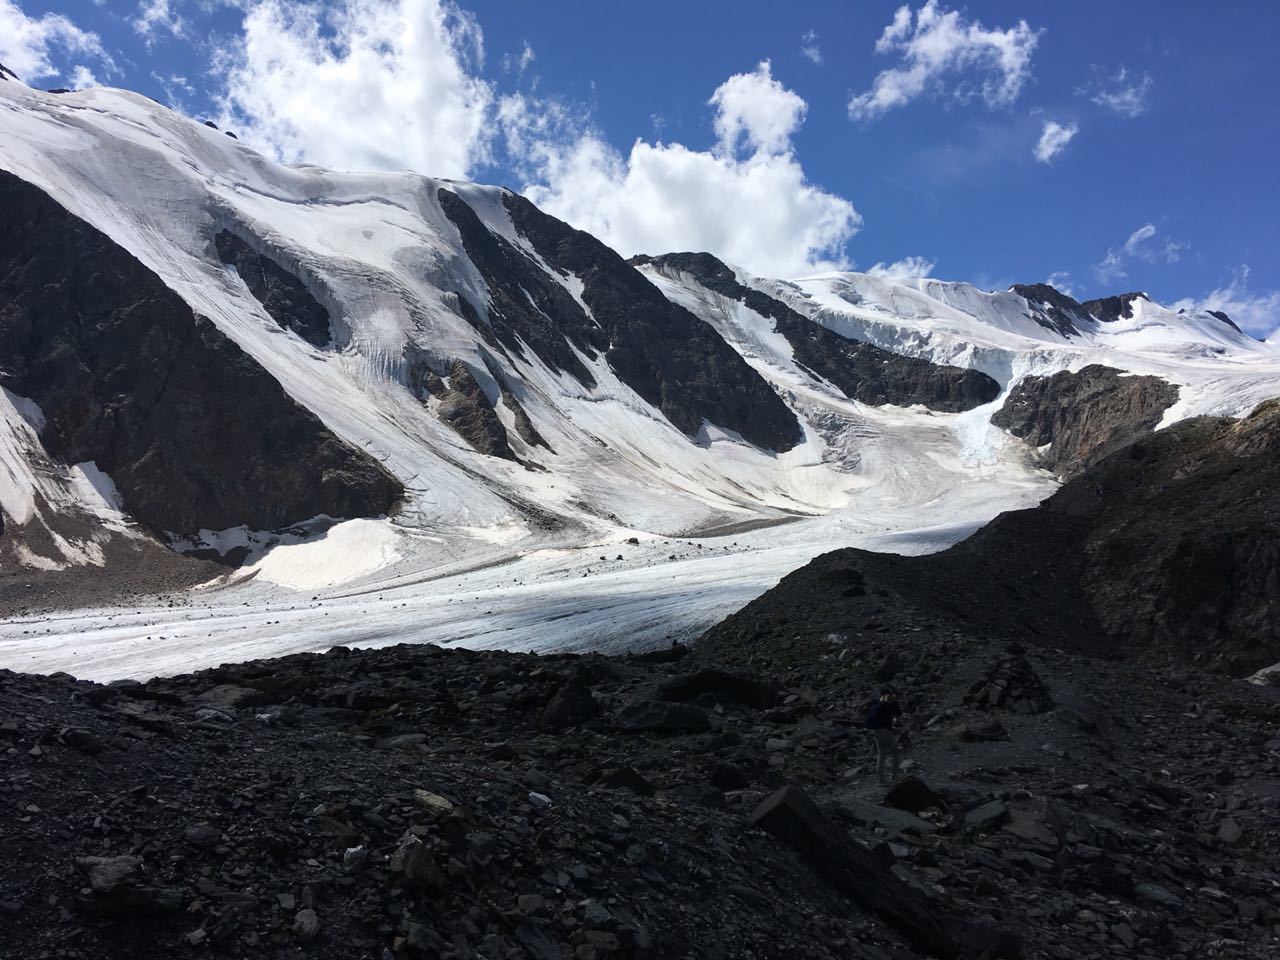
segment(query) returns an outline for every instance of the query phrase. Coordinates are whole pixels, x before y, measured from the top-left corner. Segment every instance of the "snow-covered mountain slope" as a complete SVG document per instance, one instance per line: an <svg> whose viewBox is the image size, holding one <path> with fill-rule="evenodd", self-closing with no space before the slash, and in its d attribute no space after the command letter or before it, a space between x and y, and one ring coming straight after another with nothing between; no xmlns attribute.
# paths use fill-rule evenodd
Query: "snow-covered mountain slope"
<svg viewBox="0 0 1280 960"><path fill-rule="evenodd" d="M1079 304L1045 284L1016 287L1008 291L986 292L966 284L927 279L899 279L856 273L833 273L789 282L757 278L747 281L834 331L897 352L984 371L1007 387L1028 376L1041 376L1097 364L1160 377L1180 387L1180 400L1166 415L1165 425L1193 416L1211 414L1241 416L1275 394L1280 373L1280 351L1241 332L1229 319L1215 313L1173 311L1139 293Z"/></svg>
<svg viewBox="0 0 1280 960"><path fill-rule="evenodd" d="M631 648L695 634L816 554L845 544L910 553L943 548L1004 510L1037 502L1055 486L1024 445L989 423L1008 386L1024 376L1103 362L1196 386L1170 414L1237 411L1255 395L1280 393L1278 355L1215 318L1181 317L1139 301L1132 318L1103 322L1077 304L1066 318L1013 293L987 294L963 285L843 275L789 283L746 276L707 257L715 282L665 258L629 265L598 241L547 216L510 191L408 174L358 174L277 165L233 138L126 91L99 89L53 95L0 79L0 168L29 209L27 240L0 262L0 286L12 284L0 312L0 550L0 591L31 571L107 562L119 539L158 537L178 549L242 560L244 564L173 605L15 617L0 623L0 665L115 676L348 642L383 643L412 639L512 647ZM204 361L184 352L186 328L199 329ZM190 372L215 367L225 386ZM51 281L32 281L36 255Z"/></svg>

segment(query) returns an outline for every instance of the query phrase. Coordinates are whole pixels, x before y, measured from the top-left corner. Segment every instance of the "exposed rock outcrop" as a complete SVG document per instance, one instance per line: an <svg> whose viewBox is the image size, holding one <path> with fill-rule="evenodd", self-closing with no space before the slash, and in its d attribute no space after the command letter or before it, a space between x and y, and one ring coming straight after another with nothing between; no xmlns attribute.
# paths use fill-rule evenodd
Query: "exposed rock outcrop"
<svg viewBox="0 0 1280 960"><path fill-rule="evenodd" d="M652 257L637 257L632 261L687 273L709 290L744 304L757 313L774 321L775 329L791 344L797 362L837 386L848 398L872 405L894 404L901 405L921 404L940 411L964 411L996 399L1000 391L999 383L980 371L939 365L923 359L904 356L840 335L807 318L780 301L737 281L732 269L708 253L681 253Z"/></svg>
<svg viewBox="0 0 1280 960"><path fill-rule="evenodd" d="M251 247L244 239L228 230L221 230L214 239L219 258L223 263L233 266L253 295L281 328L291 330L316 347L327 347L333 338L328 310L320 304L301 281L267 256Z"/></svg>
<svg viewBox="0 0 1280 960"><path fill-rule="evenodd" d="M1081 306L1087 313L1103 323L1112 323L1129 317L1132 313L1132 304L1136 301L1149 299L1144 292L1131 292L1082 302Z"/></svg>
<svg viewBox="0 0 1280 960"><path fill-rule="evenodd" d="M1048 447L1041 457L1044 466L1065 477L1073 476L1135 439L1154 431L1167 409L1177 401L1179 388L1156 376L1126 375L1110 367L1091 365L1076 372L1062 371L1047 377L1026 377L1014 387L1001 409L992 417L992 423L1037 448Z"/></svg>
<svg viewBox="0 0 1280 960"><path fill-rule="evenodd" d="M239 526L268 530L323 514L346 517L384 514L403 492L401 484L375 460L338 439L315 416L291 399L274 378L125 250L19 177L0 171L0 201L8 229L24 243L0 245L0 384L39 405L47 420L40 437L50 455L68 464L92 461L113 479L130 514L150 527L178 534Z"/></svg>
<svg viewBox="0 0 1280 960"><path fill-rule="evenodd" d="M731 430L757 446L776 451L789 450L803 438L798 420L769 384L705 322L672 302L630 264L593 237L542 212L522 196L507 193L503 200L517 230L552 268L576 275L582 283L581 297L603 332L606 359L619 378L687 435L697 436L706 422Z"/></svg>
<svg viewBox="0 0 1280 960"><path fill-rule="evenodd" d="M487 396L467 366L460 360L454 363L450 371L448 384L439 395L438 415L480 453L513 461L517 459L511 448L507 432Z"/></svg>
<svg viewBox="0 0 1280 960"><path fill-rule="evenodd" d="M595 324L569 292L519 248L488 229L466 202L452 190L438 190L438 201L459 232L468 257L480 272L490 293L485 317L464 297L459 297L463 315L491 345L523 358L525 344L551 369L567 372L585 386L595 386L595 380L574 349L592 360L608 346L604 332Z"/></svg>
<svg viewBox="0 0 1280 960"><path fill-rule="evenodd" d="M1090 320L1088 312L1079 302L1046 283L1016 284L1009 289L1027 300L1032 309L1030 316L1043 326L1068 337L1079 335L1081 324Z"/></svg>
<svg viewBox="0 0 1280 960"><path fill-rule="evenodd" d="M968 539L941 553L912 558L847 549L821 556L707 634L698 647L723 658L725 647L752 651L797 638L836 635L857 624L876 632L906 618L951 625L955 628L1096 655L1190 664L1242 675L1280 661L1280 441L1280 401L1272 401L1243 421L1200 417L1132 442L1067 484L1038 508L1004 513Z"/></svg>

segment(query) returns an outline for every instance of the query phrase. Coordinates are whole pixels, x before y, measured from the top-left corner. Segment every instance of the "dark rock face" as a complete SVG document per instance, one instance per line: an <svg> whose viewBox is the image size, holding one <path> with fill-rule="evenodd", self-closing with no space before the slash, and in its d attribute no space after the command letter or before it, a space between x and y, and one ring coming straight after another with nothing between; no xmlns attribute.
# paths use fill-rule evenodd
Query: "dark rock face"
<svg viewBox="0 0 1280 960"><path fill-rule="evenodd" d="M516 459L510 445L507 433L488 398L466 365L460 360L455 362L450 372L449 385L440 396L438 415L479 452L488 455L510 460Z"/></svg>
<svg viewBox="0 0 1280 960"><path fill-rule="evenodd" d="M939 411L963 411L994 400L1000 393L999 383L979 371L938 365L925 360L898 355L863 342L848 339L806 318L778 300L738 282L730 268L708 253L682 253L635 259L688 273L709 290L742 302L757 313L773 320L777 331L793 346L795 359L816 374L832 382L851 399L871 405L920 403Z"/></svg>
<svg viewBox="0 0 1280 960"><path fill-rule="evenodd" d="M216 235L215 244L220 261L234 267L253 295L281 328L291 330L316 347L327 347L333 338L329 313L306 288L300 280L265 255L255 250L243 239L230 231L222 230Z"/></svg>
<svg viewBox="0 0 1280 960"><path fill-rule="evenodd" d="M1239 326L1232 320L1228 314L1223 311L1209 310L1209 314L1238 332L1243 332Z"/></svg>
<svg viewBox="0 0 1280 960"><path fill-rule="evenodd" d="M1047 328L1069 337L1079 334L1078 324L1089 317L1088 312L1083 306L1072 298L1046 283L1035 284L1015 284L1010 289L1027 300L1033 308L1031 315L1036 321Z"/></svg>
<svg viewBox="0 0 1280 960"><path fill-rule="evenodd" d="M804 435L796 418L766 382L709 325L670 301L632 266L595 238L539 211L523 197L508 193L503 200L516 228L553 268L576 275L583 282L582 297L605 336L606 358L618 377L686 434L696 437L705 421L735 431L747 441L776 452L791 449Z"/></svg>
<svg viewBox="0 0 1280 960"><path fill-rule="evenodd" d="M845 549L820 557L704 636L698 648L723 657L725 649L754 650L797 636L827 637L859 624L876 631L904 618L946 624L957 629L1100 656L1188 664L1245 675L1280 659L1280 403L1274 400L1243 421L1206 418L1188 421L1146 437L1116 452L1067 484L1038 508L1004 513L964 542L938 554L910 558ZM1035 694L1026 700L1037 709L1046 702ZM846 582L859 584L857 592L839 589Z"/></svg>
<svg viewBox="0 0 1280 960"><path fill-rule="evenodd" d="M545 271L521 250L489 230L463 199L453 192L441 188L437 194L442 207L460 233L466 253L484 278L490 295L487 324L473 305L461 297L463 316L493 345L523 358L522 340L551 369L567 372L585 386L595 386L595 380L570 345L592 360L608 346L604 332L592 322L580 305L561 284L546 275Z"/></svg>
<svg viewBox="0 0 1280 960"><path fill-rule="evenodd" d="M2 63L0 63L0 81L14 80L18 80L17 75L10 70Z"/></svg>
<svg viewBox="0 0 1280 960"><path fill-rule="evenodd" d="M992 418L992 423L1038 448L1049 445L1043 464L1063 476L1072 477L1138 437L1154 431L1165 411L1177 401L1179 388L1156 376L1123 376L1115 369L1093 364L1075 373L1063 371L1048 377L1027 377L1016 385L1000 410Z"/></svg>
<svg viewBox="0 0 1280 960"><path fill-rule="evenodd" d="M123 249L19 178L0 171L0 203L12 234L24 242L0 245L0 384L38 404L48 419L41 438L51 455L68 464L92 460L115 481L127 509L143 524L177 534L245 525L259 529L275 528L323 514L341 518L385 513L403 492L401 484L370 457L340 441L315 416L295 403L269 374Z"/></svg>
<svg viewBox="0 0 1280 960"><path fill-rule="evenodd" d="M1131 316L1133 302L1139 299L1149 299L1144 292L1131 292L1083 302L1081 306L1086 312L1102 322L1114 322Z"/></svg>

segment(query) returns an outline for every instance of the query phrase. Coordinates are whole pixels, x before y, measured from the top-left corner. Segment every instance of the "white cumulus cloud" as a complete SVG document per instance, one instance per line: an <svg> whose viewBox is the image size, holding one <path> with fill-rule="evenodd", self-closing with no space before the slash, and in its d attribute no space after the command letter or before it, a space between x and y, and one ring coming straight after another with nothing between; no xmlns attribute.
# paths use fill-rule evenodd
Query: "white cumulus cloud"
<svg viewBox="0 0 1280 960"><path fill-rule="evenodd" d="M93 75L82 64L76 63L63 67L54 64L55 51L60 50L64 57L93 59L113 71L116 67L97 34L82 29L64 15L47 13L38 18L27 16L13 0L0 0L0 62L26 82L61 75L71 80Z"/></svg>
<svg viewBox="0 0 1280 960"><path fill-rule="evenodd" d="M911 256L886 264L882 262L876 263L865 272L870 275L898 280L926 277L931 275L936 265L936 261L918 256Z"/></svg>
<svg viewBox="0 0 1280 960"><path fill-rule="evenodd" d="M696 150L682 144L636 140L626 153L615 149L594 131L567 136L574 124L561 113L550 122L525 99L518 106L507 102L509 126L517 132L513 146L524 153L531 175L524 192L541 208L599 237L624 255L688 250L712 252L729 262L766 275L793 276L848 266L844 246L860 226L862 220L850 202L811 183L793 152L790 139L804 119L806 102L774 80L767 61L751 73L730 77L710 97L717 142L710 150ZM535 126L552 136L527 135L530 112Z"/></svg>
<svg viewBox="0 0 1280 960"><path fill-rule="evenodd" d="M1229 283L1199 299L1185 298L1170 305L1175 309L1222 312L1226 314L1245 331L1270 342L1280 342L1280 291L1254 293L1249 288L1250 266L1243 265L1233 273Z"/></svg>
<svg viewBox="0 0 1280 960"><path fill-rule="evenodd" d="M1037 160L1043 163L1050 163L1067 145L1079 133L1079 125L1074 122L1063 124L1051 120L1045 122L1041 135L1034 149L1034 155Z"/></svg>
<svg viewBox="0 0 1280 960"><path fill-rule="evenodd" d="M438 177L465 178L489 157L494 90L476 74L483 55L482 33L472 17L442 0L344 0L340 2L297 3L284 0L248 0L242 32L217 58L227 80L221 100L221 122L287 162L308 161L339 169L410 169Z"/></svg>
<svg viewBox="0 0 1280 960"><path fill-rule="evenodd" d="M714 127L718 137L720 150L727 155L734 155L742 141L752 153L778 154L789 152L793 135L804 121L807 105L804 100L772 77L770 61L760 62L755 72L732 75L714 93L708 103L716 108Z"/></svg>
<svg viewBox="0 0 1280 960"><path fill-rule="evenodd" d="M978 20L967 20L962 13L940 6L936 0L929 0L913 14L909 4L899 8L875 45L876 54L899 54L899 64L878 74L869 91L852 96L847 108L852 119L870 120L928 93L947 93L963 101L979 95L989 107L1007 106L1016 100L1031 74L1031 59L1040 35L1023 20L1008 29L988 29Z"/></svg>

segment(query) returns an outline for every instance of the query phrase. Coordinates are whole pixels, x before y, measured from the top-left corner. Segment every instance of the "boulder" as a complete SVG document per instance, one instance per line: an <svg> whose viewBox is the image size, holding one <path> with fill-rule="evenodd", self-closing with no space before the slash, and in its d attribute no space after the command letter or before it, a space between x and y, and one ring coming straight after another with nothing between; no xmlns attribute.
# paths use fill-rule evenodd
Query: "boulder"
<svg viewBox="0 0 1280 960"><path fill-rule="evenodd" d="M705 669L673 677L658 684L654 695L656 699L664 701L685 702L709 694L721 700L759 709L768 709L777 705L780 699L776 690L769 684L751 677L718 669Z"/></svg>
<svg viewBox="0 0 1280 960"><path fill-rule="evenodd" d="M625 706L617 715L617 724L621 729L631 732L648 732L669 735L708 732L711 728L710 719L706 711L688 704L651 700L637 700Z"/></svg>

